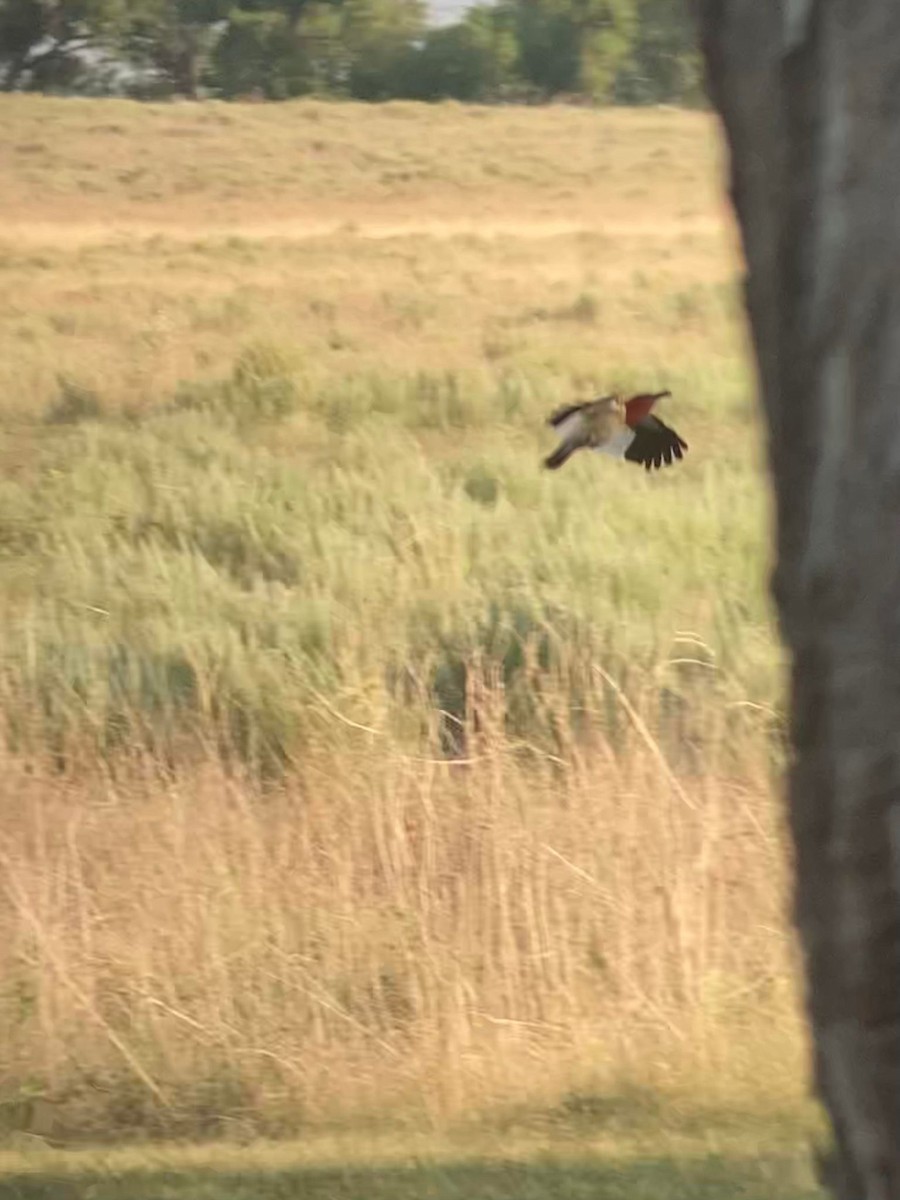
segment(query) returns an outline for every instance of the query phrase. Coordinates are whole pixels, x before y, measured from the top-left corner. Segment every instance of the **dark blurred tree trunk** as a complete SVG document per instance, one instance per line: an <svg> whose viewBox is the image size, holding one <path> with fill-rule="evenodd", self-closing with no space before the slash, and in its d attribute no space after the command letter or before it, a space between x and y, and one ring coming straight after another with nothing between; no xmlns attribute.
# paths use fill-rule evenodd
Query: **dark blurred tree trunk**
<svg viewBox="0 0 900 1200"><path fill-rule="evenodd" d="M794 762L789 783L789 811L796 856L795 916L804 953L818 1090L833 1121L837 1151L827 1165L827 1181L841 1200L900 1199L900 0L696 0L712 99L723 118L731 155L731 185L748 267L746 294L769 433L777 512L777 560L774 587L783 633L793 656L791 722Z"/></svg>
<svg viewBox="0 0 900 1200"><path fill-rule="evenodd" d="M176 94L192 100L198 99L201 68L201 56L199 46L193 41L185 41L172 56L170 72Z"/></svg>

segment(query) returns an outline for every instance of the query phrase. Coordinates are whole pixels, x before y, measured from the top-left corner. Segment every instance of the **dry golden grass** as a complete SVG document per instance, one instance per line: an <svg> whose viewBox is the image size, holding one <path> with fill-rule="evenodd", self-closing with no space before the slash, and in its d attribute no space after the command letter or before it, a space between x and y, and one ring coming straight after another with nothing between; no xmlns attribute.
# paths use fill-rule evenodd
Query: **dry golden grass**
<svg viewBox="0 0 900 1200"><path fill-rule="evenodd" d="M772 783L780 758L780 660L766 601L766 493L736 292L734 251L720 206L712 125L698 114L317 104L175 106L8 97L0 101L0 465L0 607L6 632L0 698L8 745L0 790L0 1102L7 1127L39 1134L278 1133L343 1120L442 1121L525 1105L578 1107L650 1088L674 1103L797 1107L804 1083L789 941L784 922L785 860ZM683 466L658 478L595 460L543 476L544 415L559 400L613 384L672 386L671 417L693 447Z"/></svg>
<svg viewBox="0 0 900 1200"><path fill-rule="evenodd" d="M599 738L561 762L534 756L520 762L491 723L499 714L475 709L486 727L465 764L398 758L368 736L339 727L281 784L262 790L209 765L163 783L155 776L61 782L10 763L4 775L3 1077L22 1080L14 1119L37 1134L208 1133L283 1134L304 1125L339 1120L437 1122L531 1104L549 1108L585 1096L656 1092L676 1104L791 1107L799 1095L800 1045L791 999L789 943L781 927L784 873L778 823L763 779L734 781L704 774L675 779L636 732L615 752Z"/></svg>
<svg viewBox="0 0 900 1200"><path fill-rule="evenodd" d="M43 100L37 105L28 97L3 97L4 137L0 149L0 224L17 234L52 224L64 240L128 229L240 227L248 234L316 232L356 221L365 227L432 228L447 222L454 228L599 227L711 228L724 211L716 176L717 148L710 116L661 110L595 112L571 108L484 108L447 103L434 106L397 102L374 106L304 101L278 105L149 105L123 101Z"/></svg>

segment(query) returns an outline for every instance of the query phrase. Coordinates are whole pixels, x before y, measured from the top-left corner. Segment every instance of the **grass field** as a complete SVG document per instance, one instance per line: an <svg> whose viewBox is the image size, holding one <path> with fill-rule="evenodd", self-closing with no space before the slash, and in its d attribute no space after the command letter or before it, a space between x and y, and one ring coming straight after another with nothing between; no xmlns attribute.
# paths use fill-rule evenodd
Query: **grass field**
<svg viewBox="0 0 900 1200"><path fill-rule="evenodd" d="M615 1119L608 1113L547 1112L492 1127L462 1127L452 1134L320 1134L299 1142L144 1147L58 1152L36 1149L0 1152L0 1195L26 1200L221 1200L274 1200L300 1196L314 1200L469 1200L658 1200L719 1200L726 1195L752 1200L812 1200L821 1195L813 1185L808 1159L796 1148L808 1131L791 1119L732 1112L665 1118L657 1108L645 1113L626 1104Z"/></svg>
<svg viewBox="0 0 900 1200"><path fill-rule="evenodd" d="M720 1195L724 1171L745 1195L811 1195L803 1160L805 1066L784 908L786 867L776 790L782 752L781 660L766 594L768 512L761 445L740 312L736 250L720 197L715 129L703 114L320 104L180 106L6 97L0 103L0 610L3 618L0 861L0 1126L13 1139L0 1176L13 1195L280 1195L398 1195ZM657 477L585 455L556 476L540 471L554 404L610 387L671 387L664 411L692 446L684 465ZM297 1138L303 1150L263 1148L229 1179L225 1150L193 1166L185 1149L148 1163L40 1148L87 1140ZM321 1157L328 1128L367 1129L378 1119L396 1146ZM552 1132L496 1133L511 1110L557 1114ZM634 1142L628 1095L655 1096L650 1131ZM719 1137L714 1113L746 1113L751 1133ZM691 1136L666 1133L671 1112L694 1114ZM419 1167L395 1148L425 1137Z"/></svg>

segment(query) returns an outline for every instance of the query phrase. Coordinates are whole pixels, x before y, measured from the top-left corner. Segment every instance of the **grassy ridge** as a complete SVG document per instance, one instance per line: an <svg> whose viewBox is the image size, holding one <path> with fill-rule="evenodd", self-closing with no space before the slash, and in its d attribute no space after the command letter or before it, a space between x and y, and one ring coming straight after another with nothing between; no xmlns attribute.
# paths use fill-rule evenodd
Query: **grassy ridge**
<svg viewBox="0 0 900 1200"><path fill-rule="evenodd" d="M598 1197L602 1200L665 1196L677 1200L712 1200L736 1194L751 1200L810 1200L822 1194L813 1187L807 1159L796 1152L796 1140L806 1132L791 1120L762 1120L747 1112L706 1112L703 1122L677 1121L661 1126L659 1112L638 1110L624 1101L631 1123L624 1128L565 1109L548 1111L523 1121L471 1126L435 1135L342 1133L307 1137L301 1143L143 1147L62 1154L37 1150L2 1154L0 1194L27 1200L49 1197L125 1200L152 1195L170 1200L267 1200L298 1195L325 1200L401 1199L424 1196L445 1200L465 1195L489 1200Z"/></svg>
<svg viewBox="0 0 900 1200"><path fill-rule="evenodd" d="M437 1119L649 1083L664 1094L797 1102L800 1052L782 907L785 873L770 771L779 760L781 665L765 594L767 501L728 244L715 206L711 128L697 116L313 105L160 107L9 99L0 259L0 610L5 634L0 689L6 763L0 831L0 1072L5 1126L46 1136L297 1131L298 1126L383 1113ZM665 412L692 445L684 464L657 477L585 456L553 477L540 471L549 408L597 387L667 386L675 393ZM413 153L426 164L412 179L397 177ZM128 173L141 157L156 183Z"/></svg>

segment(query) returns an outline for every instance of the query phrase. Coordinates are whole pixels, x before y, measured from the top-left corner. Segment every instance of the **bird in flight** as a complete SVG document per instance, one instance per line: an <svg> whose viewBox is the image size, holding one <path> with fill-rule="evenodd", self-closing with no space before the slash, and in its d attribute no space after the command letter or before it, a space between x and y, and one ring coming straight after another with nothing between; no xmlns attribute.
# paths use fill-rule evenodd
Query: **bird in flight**
<svg viewBox="0 0 900 1200"><path fill-rule="evenodd" d="M676 432L651 413L657 400L670 395L669 390L652 394L637 394L626 400L619 395L608 395L592 401L563 406L550 415L547 423L555 429L560 439L558 448L544 460L544 466L553 470L560 468L577 449L587 448L643 465L648 471L682 458L688 445Z"/></svg>

